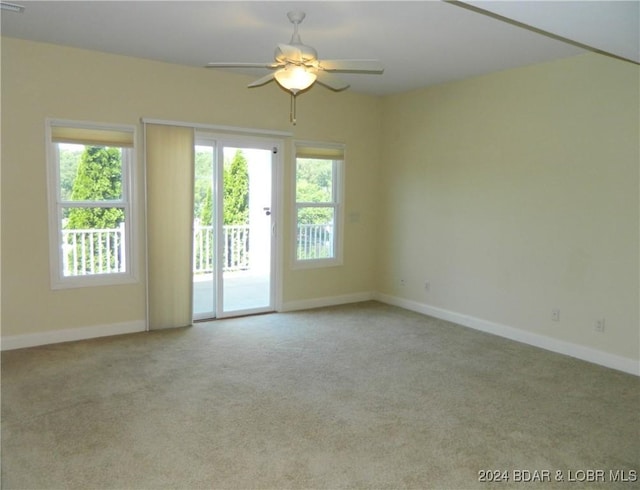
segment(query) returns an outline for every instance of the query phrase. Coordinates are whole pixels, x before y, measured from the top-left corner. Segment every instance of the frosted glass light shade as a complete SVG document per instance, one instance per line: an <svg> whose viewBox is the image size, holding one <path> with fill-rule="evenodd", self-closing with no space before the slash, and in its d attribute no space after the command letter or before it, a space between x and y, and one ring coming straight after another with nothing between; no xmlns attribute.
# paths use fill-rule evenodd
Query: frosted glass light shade
<svg viewBox="0 0 640 490"><path fill-rule="evenodd" d="M277 82L284 88L290 91L294 94L311 86L316 80L317 76L315 72L308 69L303 66L292 65L289 65L275 72L274 76Z"/></svg>

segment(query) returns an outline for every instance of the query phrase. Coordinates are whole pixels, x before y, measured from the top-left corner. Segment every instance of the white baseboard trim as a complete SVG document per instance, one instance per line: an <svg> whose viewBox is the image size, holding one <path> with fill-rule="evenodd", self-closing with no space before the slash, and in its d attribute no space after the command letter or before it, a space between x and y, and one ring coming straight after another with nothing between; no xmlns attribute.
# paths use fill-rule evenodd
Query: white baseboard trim
<svg viewBox="0 0 640 490"><path fill-rule="evenodd" d="M284 312L309 309L375 300L448 321L453 323L568 356L638 376L640 376L640 362L577 344L556 339L444 309L382 293L372 292L362 292L350 294L294 301L283 303L280 311ZM109 324L3 337L0 340L0 350L5 351L23 348L123 334L142 332L146 330L145 320Z"/></svg>
<svg viewBox="0 0 640 490"><path fill-rule="evenodd" d="M335 296L316 298L311 299L285 302L280 310L282 312L301 310L346 304L367 301L374 299L375 292L361 292L351 294Z"/></svg>
<svg viewBox="0 0 640 490"><path fill-rule="evenodd" d="M381 293L375 293L372 299L388 304L401 307L406 309L451 322L467 327L561 354L566 355L589 362L638 376L640 376L640 362L632 359L619 356L588 347L503 325L421 303Z"/></svg>
<svg viewBox="0 0 640 490"><path fill-rule="evenodd" d="M0 349L4 351L72 341L83 340L101 337L131 333L142 332L146 330L146 324L144 320L125 322L108 325L100 325L88 327L83 327L37 333L2 337L0 341Z"/></svg>

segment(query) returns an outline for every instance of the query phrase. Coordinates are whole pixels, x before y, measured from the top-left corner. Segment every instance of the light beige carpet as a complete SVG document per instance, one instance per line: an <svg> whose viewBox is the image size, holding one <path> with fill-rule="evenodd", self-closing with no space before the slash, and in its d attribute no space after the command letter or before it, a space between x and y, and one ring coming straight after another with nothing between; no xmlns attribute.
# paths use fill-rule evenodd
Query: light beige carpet
<svg viewBox="0 0 640 490"><path fill-rule="evenodd" d="M2 488L152 489L161 488L269 489L400 488L510 488L517 469L560 471L601 470L633 471L640 471L640 385L637 377L533 348L393 307L371 302L325 309L215 321L190 328L107 338L6 352L2 356ZM481 470L508 470L509 483L490 484L477 481ZM582 488L580 483L551 483L539 488ZM621 488L639 488L637 483L618 483Z"/></svg>

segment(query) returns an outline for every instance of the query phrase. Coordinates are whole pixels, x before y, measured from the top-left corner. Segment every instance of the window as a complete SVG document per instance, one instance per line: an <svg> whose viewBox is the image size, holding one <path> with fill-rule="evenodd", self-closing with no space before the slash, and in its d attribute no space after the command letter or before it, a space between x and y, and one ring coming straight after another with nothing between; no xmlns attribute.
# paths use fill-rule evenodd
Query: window
<svg viewBox="0 0 640 490"><path fill-rule="evenodd" d="M129 126L110 126L64 121L47 121L49 202L52 288L59 288L114 284L130 282L134 279L131 260L132 238L131 185L133 160L134 128Z"/></svg>
<svg viewBox="0 0 640 490"><path fill-rule="evenodd" d="M342 214L341 201L344 154L343 146L300 143L296 143L295 159L295 218L296 227L295 240L295 266L308 267L337 265L341 264L341 236Z"/></svg>

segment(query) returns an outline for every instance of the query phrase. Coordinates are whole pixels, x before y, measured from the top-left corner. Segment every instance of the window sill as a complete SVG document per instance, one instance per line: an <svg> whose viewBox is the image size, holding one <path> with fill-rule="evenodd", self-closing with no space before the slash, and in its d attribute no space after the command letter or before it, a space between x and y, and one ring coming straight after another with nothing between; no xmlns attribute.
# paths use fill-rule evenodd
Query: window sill
<svg viewBox="0 0 640 490"><path fill-rule="evenodd" d="M292 270L299 270L310 269L325 268L342 266L343 264L342 260L338 258L334 258L330 259L302 260L296 260L292 265Z"/></svg>
<svg viewBox="0 0 640 490"><path fill-rule="evenodd" d="M129 273L115 273L113 274L100 274L84 276L78 276L59 278L53 278L51 284L51 289L55 290L105 286L112 286L132 284L139 282L137 277Z"/></svg>

